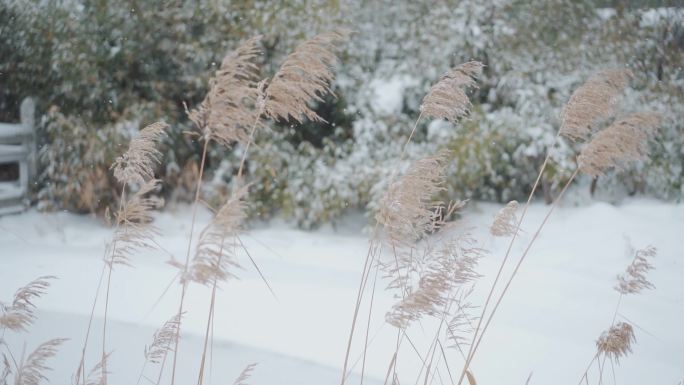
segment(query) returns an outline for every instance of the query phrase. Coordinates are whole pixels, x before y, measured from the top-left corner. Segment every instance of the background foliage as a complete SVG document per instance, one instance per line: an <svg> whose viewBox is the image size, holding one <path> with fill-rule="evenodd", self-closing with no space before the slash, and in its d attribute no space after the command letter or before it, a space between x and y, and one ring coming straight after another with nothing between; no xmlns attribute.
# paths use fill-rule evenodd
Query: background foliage
<svg viewBox="0 0 684 385"><path fill-rule="evenodd" d="M552 170L545 175L541 197L551 198L573 167L572 143L553 143L560 109L574 88L599 68L628 67L634 72L633 89L626 95L628 110L656 109L666 117L652 160L596 180L594 193L600 198L615 201L627 195L642 194L679 201L684 195L684 71L684 9L671 2L622 2L579 0L505 0L416 2L407 0L352 1L296 0L277 2L256 1L178 0L165 2L86 0L2 0L0 6L0 121L17 120L19 102L26 96L35 96L40 104L41 175L34 194L40 208L101 213L118 198L108 167L140 127L160 119L172 124L172 131L164 146L165 166L159 170L170 202L188 200L197 172L199 145L183 132L191 129L182 105L195 106L204 97L208 79L225 53L247 37L264 34L263 76L273 73L282 59L299 41L334 26L346 26L356 31L342 58L335 87L338 98L316 107L329 124L273 124L259 134L248 164L248 177L253 183L250 197L254 215L268 216L278 211L307 228L334 219L352 207L374 206L417 115L422 96L447 68L474 58L487 64L480 88L473 96L476 104L472 119L456 127L442 122L422 122L404 164L445 146L454 151L447 193L450 197L504 201L521 198L529 189L548 147L554 145ZM205 199L216 203L228 190L242 149L211 150ZM579 191L588 191L591 180L585 180Z"/></svg>

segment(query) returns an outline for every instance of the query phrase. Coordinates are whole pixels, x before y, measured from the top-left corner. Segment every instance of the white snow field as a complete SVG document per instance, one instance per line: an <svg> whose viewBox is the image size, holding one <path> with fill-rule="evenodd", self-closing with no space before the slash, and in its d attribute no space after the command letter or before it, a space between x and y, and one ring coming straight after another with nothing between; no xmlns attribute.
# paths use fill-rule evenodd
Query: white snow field
<svg viewBox="0 0 684 385"><path fill-rule="evenodd" d="M524 384L531 372L530 384L576 384L595 352L594 341L611 323L619 295L613 289L615 278L632 261L627 248L658 247L654 270L648 274L656 289L622 299L618 320L626 318L634 324L637 341L632 352L615 367L615 384L680 384L684 379L684 206L648 200L630 200L618 206L598 202L561 206L552 216L504 300L471 366L478 384ZM210 373L206 384L231 384L247 363L259 362L249 383L254 385L279 384L339 384L358 283L368 245L363 216L345 218L336 228L327 227L307 233L279 221L255 224L241 239L275 291L274 299L247 258L242 258L238 279L225 284L218 295ZM7 301L18 287L41 275L58 276L46 295L37 301L38 319L26 334L6 333L4 337L15 354L54 337L71 338L48 364L54 369L48 375L51 384L70 384L78 363L90 309L101 270L103 247L113 232L93 218L62 213L44 214L33 211L0 218L0 300ZM136 384L142 368L144 347L151 342L154 330L177 311L180 289L176 283L164 294L177 271L165 263L169 252L184 260L191 215L189 206L161 212L155 222L163 234L157 241L164 250L148 251L133 259L135 268L119 267L113 273L106 349L113 352L108 365L110 385ZM196 383L209 300L209 288L190 285L178 359L178 384ZM370 332L364 383L382 384L395 345L396 329L384 323L383 315L393 302L392 295L381 290L386 283L379 280ZM483 275L470 301L481 305L507 245L507 240L488 236L487 227L501 205L470 202L463 219L492 254L482 260L479 271ZM409 344L403 344L398 359L400 383L415 384L421 362ZM512 256L517 259L549 207L535 203L531 208ZM98 305L86 364L90 369L101 352L103 306ZM431 338L431 320L424 320L421 328L411 328L410 339L424 356ZM354 372L361 373L359 358L367 319L362 311L351 357ZM455 349L446 349L455 377L463 363ZM141 384L156 383L159 366L148 366ZM431 384L451 384L443 364ZM211 218L207 210L199 212L199 229ZM614 383L610 367L604 376L605 383ZM168 363L161 384L170 383ZM347 383L359 384L359 376L353 376Z"/></svg>

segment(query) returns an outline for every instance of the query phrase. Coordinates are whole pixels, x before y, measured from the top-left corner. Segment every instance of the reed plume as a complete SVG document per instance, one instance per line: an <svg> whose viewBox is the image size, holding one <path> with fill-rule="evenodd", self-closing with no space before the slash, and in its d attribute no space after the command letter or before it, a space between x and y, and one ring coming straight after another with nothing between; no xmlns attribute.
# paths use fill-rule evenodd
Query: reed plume
<svg viewBox="0 0 684 385"><path fill-rule="evenodd" d="M391 245L396 246L411 244L423 237L428 232L434 228L434 224L438 221L440 212L441 204L433 199L436 193L444 190L445 177L444 173L447 162L448 152L444 151L434 156L430 156L417 160L406 173L393 182L380 202L380 206L375 218L383 227Z"/></svg>
<svg viewBox="0 0 684 385"><path fill-rule="evenodd" d="M612 69L599 72L589 78L583 85L576 89L561 113L561 125L559 134L574 141L585 140L596 130L599 123L613 116L623 91L632 75L631 71L624 69Z"/></svg>
<svg viewBox="0 0 684 385"><path fill-rule="evenodd" d="M646 273L653 268L648 259L654 257L657 251L655 247L650 246L636 251L634 258L623 274L617 276L617 283L614 289L621 294L637 294L646 289L651 289L655 287L646 277Z"/></svg>
<svg viewBox="0 0 684 385"><path fill-rule="evenodd" d="M594 177L604 174L609 168L621 168L625 163L646 158L649 152L649 141L653 136L660 123L660 114L649 112L641 112L632 114L615 122L605 129L595 134L591 141L584 147L578 158L580 171Z"/></svg>
<svg viewBox="0 0 684 385"><path fill-rule="evenodd" d="M148 180L154 178L154 168L160 161L162 155L160 151L156 149L156 143L166 135L165 130L169 127L168 124L161 122L155 122L142 129L137 136L130 141L128 150L114 161L112 166L115 178L122 184L143 184Z"/></svg>
<svg viewBox="0 0 684 385"><path fill-rule="evenodd" d="M181 315L179 313L165 322L162 327L156 330L153 336L153 340L150 345L145 347L144 354L146 362L156 364L160 362L162 358L166 356L168 352L172 351L174 339L177 332L180 321Z"/></svg>
<svg viewBox="0 0 684 385"><path fill-rule="evenodd" d="M57 278L53 276L41 276L30 282L16 291L13 297L11 304L5 304L0 301L0 309L3 313L0 316L0 329L8 329L15 332L26 331L36 318L34 311L36 307L33 301L43 295L50 284L49 280Z"/></svg>
<svg viewBox="0 0 684 385"><path fill-rule="evenodd" d="M108 359L112 353L108 353L91 369L87 376L85 380L86 385L107 385L107 378L105 374L110 374L107 372L103 372L104 368L106 368Z"/></svg>
<svg viewBox="0 0 684 385"><path fill-rule="evenodd" d="M193 281L200 284L211 286L215 280L222 282L233 276L231 269L239 266L235 259L234 250L237 245L235 240L241 229L246 216L246 207L243 199L247 188L242 188L235 193L218 211L214 218L201 232L194 256L188 269L181 278L183 282ZM177 261L170 261L173 266L182 267Z"/></svg>
<svg viewBox="0 0 684 385"><path fill-rule="evenodd" d="M149 195L159 187L160 180L149 180L144 183L120 208L116 214L116 221L117 225L111 249L105 261L109 266L120 265L131 266L130 258L142 249L155 247L153 237L158 234L158 230L152 223L154 210L163 206L163 199Z"/></svg>
<svg viewBox="0 0 684 385"><path fill-rule="evenodd" d="M258 96L257 83L260 71L257 60L261 53L260 44L261 36L256 36L246 41L225 56L219 69L209 83L209 90L200 106L188 112L189 119L193 122L205 141L213 140L225 147L229 147L236 142L245 144L250 136L250 128L257 119L258 112L255 106Z"/></svg>
<svg viewBox="0 0 684 385"><path fill-rule="evenodd" d="M46 361L57 353L58 347L67 339L53 339L39 345L26 359L22 358L18 366L15 378L15 385L38 385L43 380L47 380L44 372L51 370L46 364Z"/></svg>
<svg viewBox="0 0 684 385"><path fill-rule="evenodd" d="M424 98L420 108L422 115L437 119L445 119L453 123L456 123L465 116L469 114L472 105L466 93L469 89L477 88L477 80L481 74L484 66L481 62L471 61L460 65L452 69L442 76L438 82L432 86Z"/></svg>
<svg viewBox="0 0 684 385"><path fill-rule="evenodd" d="M334 73L332 67L337 61L336 53L338 44L346 42L352 32L344 29L337 29L332 31L320 34L301 44L295 48L294 52L288 55L266 89L264 111L271 118L277 120L287 120L291 118L302 123L305 117L312 121L326 121L309 106L315 102L322 102L324 94L332 94L331 83L334 78Z"/></svg>
<svg viewBox="0 0 684 385"><path fill-rule="evenodd" d="M505 237L514 235L517 230L517 221L516 212L519 206L517 201L510 201L506 206L499 211L490 227L490 234L499 237Z"/></svg>
<svg viewBox="0 0 684 385"><path fill-rule="evenodd" d="M458 295L453 291L468 291L464 286L481 276L475 270L479 260L484 254L484 250L475 246L475 240L468 234L448 240L437 252L429 253L427 260L419 278L418 287L393 306L391 310L386 314L386 321L397 328L407 328L411 322L418 320L423 316L433 316L441 314L443 310Z"/></svg>
<svg viewBox="0 0 684 385"><path fill-rule="evenodd" d="M612 326L606 331L604 331L596 342L598 352L618 362L620 358L625 356L632 351L632 343L636 342L633 328L628 322L619 322Z"/></svg>
<svg viewBox="0 0 684 385"><path fill-rule="evenodd" d="M462 334L474 332L473 323L477 317L470 313L475 307L473 304L467 301L474 290L474 285L471 285L470 288L465 288L458 293L458 297L454 297L454 300L457 305L457 309L451 317L447 325L448 335L448 339L453 343L449 346L460 350L462 345L466 345L469 343Z"/></svg>

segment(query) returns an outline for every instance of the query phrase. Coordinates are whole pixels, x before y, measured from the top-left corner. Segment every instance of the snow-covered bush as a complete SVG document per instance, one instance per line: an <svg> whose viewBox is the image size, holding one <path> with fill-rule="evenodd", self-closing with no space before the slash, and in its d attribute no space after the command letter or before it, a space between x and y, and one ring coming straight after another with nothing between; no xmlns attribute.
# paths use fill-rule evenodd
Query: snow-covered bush
<svg viewBox="0 0 684 385"><path fill-rule="evenodd" d="M182 133L190 128L182 103L195 107L206 92L207 80L225 52L246 37L263 33L263 74L267 77L300 39L334 26L346 26L356 31L340 63L335 89L339 100L327 99L315 108L329 123L271 124L270 130L260 133L249 157L248 180L252 182L250 198L254 213L264 216L279 211L307 228L335 218L351 207L373 206L398 161L404 168L413 160L444 147L454 150L454 164L448 171L451 198L498 200L519 199L532 183L549 147L553 146L551 163L543 178L541 193L548 200L556 194L574 165L572 143L555 141L559 112L574 88L599 69L628 67L634 73L633 90L627 96L629 110L654 109L665 115L657 152L649 162L598 179L593 184L599 197L615 201L626 194L645 193L668 199L682 199L684 137L682 124L684 40L682 8L598 8L593 0L530 0L447 1L429 5L407 0L329 2L321 0L295 0L277 3L260 1L233 3L189 0L159 9L149 2L138 2L136 8L124 3L80 0L50 1L5 1L0 12L0 31L11 38L0 41L0 108L5 116L22 96L37 95L43 112L55 105L67 121L80 121L83 135L102 135L103 128L163 119L172 125L164 150L168 164L160 169L170 200L190 200L200 151L197 142ZM426 91L448 68L475 58L488 66L473 97L476 112L460 127L421 119L404 160L399 161L403 145L419 114L419 106ZM242 150L239 146L231 150L210 150L205 176L209 201L227 192ZM46 164L40 199L54 207L72 208L58 199L54 187L67 176L54 173L58 166ZM69 142L44 126L45 141L56 154L60 143ZM102 197L85 206L101 212L109 198Z"/></svg>
<svg viewBox="0 0 684 385"><path fill-rule="evenodd" d="M39 152L40 162L43 166L39 177L42 187L38 194L38 208L43 209L63 209L81 213L101 213L115 202L119 195L115 188L115 184L109 168L118 155L120 146L126 142L121 127L111 126L101 128L94 132L89 129L89 123L75 116L66 116L53 107L43 118L46 142ZM137 127L132 123L128 129Z"/></svg>

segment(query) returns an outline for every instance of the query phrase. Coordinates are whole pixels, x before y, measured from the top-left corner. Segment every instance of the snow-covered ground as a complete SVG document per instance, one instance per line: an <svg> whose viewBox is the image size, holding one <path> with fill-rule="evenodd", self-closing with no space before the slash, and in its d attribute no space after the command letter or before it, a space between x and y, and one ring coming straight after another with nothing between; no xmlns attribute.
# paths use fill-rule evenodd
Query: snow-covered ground
<svg viewBox="0 0 684 385"><path fill-rule="evenodd" d="M627 244L639 248L654 244L659 250L650 277L657 289L623 299L619 314L637 325L634 352L615 368L617 384L677 384L684 379L684 255L681 248L684 235L684 206L636 199L619 206L596 202L578 207L563 206L556 211L526 261L487 334L471 368L479 384L523 384L532 372L531 384L576 384L595 351L594 340L610 324L619 295L612 289L616 276L631 260ZM278 221L255 225L242 239L276 293L273 297L247 259L242 261L244 269L218 293L210 384L231 383L247 363L259 362L250 384L338 384L358 283L368 244L362 216L347 218L335 228L327 227L311 232L300 231ZM62 213L44 215L34 211L0 218L0 300L9 300L15 290L41 274L60 277L38 303L38 320L28 333L4 335L15 353L32 347L54 336L71 338L52 361L51 384L68 384L77 365L91 305L101 270L104 245L113 232L92 218ZM184 259L190 224L190 209L185 207L160 213L155 223L164 234L157 240L163 250L150 251L134 259L135 268L119 267L113 275L107 350L112 350L110 384L136 384L142 366L144 345L150 344L154 330L175 313L181 289L175 283L166 291L177 271L165 263L170 253ZM208 306L209 290L195 285L189 289L179 358L180 384L195 382ZM365 383L382 383L394 348L396 333L381 317L394 301L391 295L378 291L374 305L378 315L372 320ZM500 206L473 202L463 217L492 255L482 261L479 272L484 274L471 301L481 303L506 248L506 240L490 237L485 230ZM399 354L400 382L413 385L421 363L407 343ZM549 207L537 203L531 207L521 240L514 249L519 254ZM96 318L87 366L95 365L101 339L101 318ZM410 338L419 350L425 352L431 336L418 330ZM357 337L351 359L354 365L360 353ZM200 212L199 225L207 223L210 213ZM434 383L449 383L444 372ZM147 367L147 376L154 376L158 367ZM452 367L459 370L461 361L454 360ZM353 370L360 373L361 363L357 363ZM349 381L357 385L358 376Z"/></svg>

